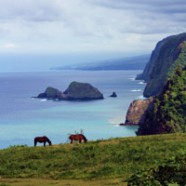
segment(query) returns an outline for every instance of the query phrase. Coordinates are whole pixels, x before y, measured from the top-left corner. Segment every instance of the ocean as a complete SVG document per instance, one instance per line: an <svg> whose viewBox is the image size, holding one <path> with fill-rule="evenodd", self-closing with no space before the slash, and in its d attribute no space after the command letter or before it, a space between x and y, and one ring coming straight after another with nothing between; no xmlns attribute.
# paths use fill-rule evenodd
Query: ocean
<svg viewBox="0 0 186 186"><path fill-rule="evenodd" d="M46 135L50 138L53 144L58 144L69 143L68 138L69 134L78 133L82 131L89 140L98 140L119 137L135 136L136 127L124 127L118 126L118 124L124 122L128 107L131 101L135 99L141 99L145 84L141 81L136 81L134 77L142 71L51 71L47 72L42 72L0 73L0 149L16 145L22 145L33 146L33 137ZM104 96L104 100L88 101L56 101L41 99L35 99L33 97L44 91L49 86L65 91L65 90L72 81L76 81L89 83L100 90ZM113 98L109 97L114 90L117 94L117 98Z"/></svg>

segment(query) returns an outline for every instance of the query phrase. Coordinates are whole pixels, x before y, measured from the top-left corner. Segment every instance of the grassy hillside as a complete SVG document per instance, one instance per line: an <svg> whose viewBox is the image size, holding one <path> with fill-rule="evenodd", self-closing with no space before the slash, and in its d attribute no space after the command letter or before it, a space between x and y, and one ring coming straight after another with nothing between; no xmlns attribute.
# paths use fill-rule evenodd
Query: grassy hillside
<svg viewBox="0 0 186 186"><path fill-rule="evenodd" d="M142 136L136 137L112 139L103 141L97 141L89 142L86 144L64 144L47 147L33 147L21 146L11 147L0 151L0 164L1 162L0 171L0 185L29 185L29 183L32 185L41 185L42 179L45 185L71 185L87 185L85 184L94 185L126 185L128 180L131 175L143 170L147 170L151 168L157 167L169 159L178 156L186 156L186 134L168 134L166 135Z"/></svg>

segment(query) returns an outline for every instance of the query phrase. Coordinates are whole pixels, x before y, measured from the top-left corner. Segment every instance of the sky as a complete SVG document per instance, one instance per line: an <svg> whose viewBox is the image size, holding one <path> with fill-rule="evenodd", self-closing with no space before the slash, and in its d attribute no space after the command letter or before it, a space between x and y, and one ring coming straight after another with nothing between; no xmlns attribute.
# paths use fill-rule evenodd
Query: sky
<svg viewBox="0 0 186 186"><path fill-rule="evenodd" d="M48 55L79 56L77 57L86 56L98 56L95 60L102 56L115 57L123 55L135 55L151 53L158 41L170 35L186 32L186 0L108 0L5 0L0 0L0 62L5 61L5 57L1 58L1 56L12 55L16 56L27 55ZM86 57L85 60L89 59Z"/></svg>

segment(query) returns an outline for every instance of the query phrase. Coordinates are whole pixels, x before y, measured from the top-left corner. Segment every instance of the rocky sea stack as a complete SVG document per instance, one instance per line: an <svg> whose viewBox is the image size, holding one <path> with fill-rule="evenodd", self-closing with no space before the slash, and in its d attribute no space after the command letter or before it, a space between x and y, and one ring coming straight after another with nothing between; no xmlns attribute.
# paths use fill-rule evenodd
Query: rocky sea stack
<svg viewBox="0 0 186 186"><path fill-rule="evenodd" d="M42 98L56 100L91 100L104 99L103 95L98 89L87 83L84 83L76 82L75 81L71 83L70 84L67 89L63 92L57 89L52 87L48 87L45 91L44 93L40 93L37 97L38 98Z"/></svg>
<svg viewBox="0 0 186 186"><path fill-rule="evenodd" d="M109 96L114 98L118 97L117 96L116 92L114 92Z"/></svg>
<svg viewBox="0 0 186 186"><path fill-rule="evenodd" d="M103 99L103 95L98 89L87 83L83 83L77 82L73 81L75 82L72 82L69 86L64 92L64 94L69 98L67 99L74 100L88 100Z"/></svg>

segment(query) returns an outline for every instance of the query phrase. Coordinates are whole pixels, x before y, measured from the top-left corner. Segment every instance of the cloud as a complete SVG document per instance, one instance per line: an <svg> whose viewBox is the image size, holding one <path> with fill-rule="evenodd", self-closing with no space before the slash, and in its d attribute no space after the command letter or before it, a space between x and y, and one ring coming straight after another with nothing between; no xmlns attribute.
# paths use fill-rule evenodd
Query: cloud
<svg viewBox="0 0 186 186"><path fill-rule="evenodd" d="M131 24L131 26L127 25L127 29L128 28L134 28L130 31L135 30L135 29L139 31L139 35L142 31L142 33L159 33L161 29L163 34L164 33L165 33L167 29L167 33L171 32L171 30L174 30L174 26L178 27L179 26L181 33L184 29L182 28L185 27L186 23L183 18L186 16L186 4L185 0L179 0L175 1L165 0L164 1L160 0L153 1L145 0L124 0L126 1L120 0L96 0L93 2L90 0L88 1L91 2L96 6L101 7L112 10L119 11L123 13L123 18L122 20L127 18ZM180 23L177 22L182 22L182 26ZM141 31L140 33L140 29L141 27Z"/></svg>
<svg viewBox="0 0 186 186"><path fill-rule="evenodd" d="M157 0L155 1L143 0L67 0L7 0L5 1L0 1L0 30L1 38L3 43L9 43L9 40L16 44L20 47L16 47L17 51L24 52L41 52L48 53L52 52L57 53L78 52L113 51L111 52L119 51L127 53L146 52L150 52L158 41L164 37L172 34L176 34L181 32L185 32L186 28L185 15L186 17L186 4L185 0L178 0L174 1L166 0Z"/></svg>
<svg viewBox="0 0 186 186"><path fill-rule="evenodd" d="M171 10L166 12L185 12L185 8L186 4L184 0L178 0L174 1L166 0L162 1L162 0L151 1L147 0L124 0L126 1L120 0L101 0L103 1L98 0L92 1L93 0L88 0L89 2L98 6L102 6L106 8L115 9L120 9L127 10L125 9L131 10L135 13L134 9L135 10L139 10L139 11L143 10L152 12L153 11L157 12L157 11L165 13L166 11L164 10ZM143 13L142 11L141 13Z"/></svg>
<svg viewBox="0 0 186 186"><path fill-rule="evenodd" d="M53 21L57 19L62 13L59 7L58 8L58 4L56 0L38 0L40 1L35 0L29 1L31 0L13 0L15 1L9 0L5 0L7 1L1 1L0 4L0 19L6 21L11 20L20 20L18 19L25 21L34 21L38 22L47 21Z"/></svg>
<svg viewBox="0 0 186 186"><path fill-rule="evenodd" d="M6 43L2 46L7 49L12 49L16 48L16 45L13 43Z"/></svg>

